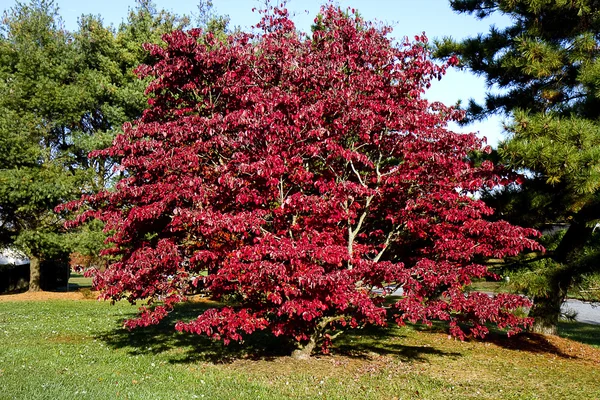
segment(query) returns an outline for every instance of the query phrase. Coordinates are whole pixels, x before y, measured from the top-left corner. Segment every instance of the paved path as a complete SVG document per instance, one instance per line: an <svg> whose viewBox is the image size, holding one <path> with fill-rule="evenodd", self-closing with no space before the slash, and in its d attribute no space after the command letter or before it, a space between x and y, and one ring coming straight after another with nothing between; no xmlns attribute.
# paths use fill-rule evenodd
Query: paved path
<svg viewBox="0 0 600 400"><path fill-rule="evenodd" d="M578 300L569 299L563 304L562 309L563 312L575 311L577 314L575 318L578 322L593 324L600 324L600 305L593 306L589 303L582 302Z"/></svg>

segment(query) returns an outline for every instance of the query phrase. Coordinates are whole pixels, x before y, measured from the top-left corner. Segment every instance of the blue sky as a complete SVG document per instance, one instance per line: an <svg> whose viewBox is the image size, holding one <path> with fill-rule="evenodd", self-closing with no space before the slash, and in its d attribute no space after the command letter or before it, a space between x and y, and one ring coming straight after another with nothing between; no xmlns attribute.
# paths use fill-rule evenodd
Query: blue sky
<svg viewBox="0 0 600 400"><path fill-rule="evenodd" d="M356 8L366 19L381 21L395 28L392 36L399 39L405 36L412 37L423 32L431 39L444 36L451 36L457 39L476 35L481 32L487 32L490 25L504 26L510 21L504 15L479 21L473 16L456 14L450 9L449 0L337 0L339 6ZM98 14L102 16L105 23L117 25L125 19L129 8L135 7L135 0L55 0L60 9L60 13L67 29L72 30L77 29L77 19L83 14ZM484 98L485 84L483 79L474 76L468 72L452 70L440 82L436 82L426 94L427 98L453 104L460 99L465 102L471 97L479 101ZM260 6L259 0L213 0L217 13L230 15L231 25L247 28L255 24L259 18L258 14L252 12L252 8ZM287 8L294 14L293 19L299 29L307 31L321 5L325 0L288 0ZM486 121L461 128L453 126L453 130L478 132L482 136L487 136L489 144L494 146L502 137L501 118L493 118ZM189 15L197 11L198 0L153 0L159 9L163 8L180 15L185 14ZM4 10L15 5L15 0L0 0L0 9Z"/></svg>

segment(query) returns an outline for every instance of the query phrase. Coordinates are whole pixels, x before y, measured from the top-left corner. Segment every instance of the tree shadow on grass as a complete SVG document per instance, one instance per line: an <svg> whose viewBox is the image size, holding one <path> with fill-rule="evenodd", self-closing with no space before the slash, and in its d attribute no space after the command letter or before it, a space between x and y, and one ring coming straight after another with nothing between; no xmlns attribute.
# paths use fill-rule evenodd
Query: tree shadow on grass
<svg viewBox="0 0 600 400"><path fill-rule="evenodd" d="M228 345L224 345L221 341L215 341L204 336L186 333L177 332L174 327L177 321L188 321L192 320L205 311L216 306L213 303L191 302L177 305L159 324L130 330L123 328L123 320L118 321L114 329L103 332L94 337L104 342L110 347L116 349L126 349L131 355L152 354L168 354L170 363L188 363L199 362L228 363L238 359L272 359L276 357L288 355L292 352L293 348L289 342L264 331L259 331L250 336L242 343L232 342Z"/></svg>
<svg viewBox="0 0 600 400"><path fill-rule="evenodd" d="M533 353L542 353L551 354L566 358L570 358L568 354L563 353L560 349L551 343L542 335L529 332L523 332L513 336L509 337L503 332L492 332L483 339L476 339L478 342L491 343L508 350L523 351Z"/></svg>
<svg viewBox="0 0 600 400"><path fill-rule="evenodd" d="M600 347L600 325L594 324L589 324L577 322L559 322L558 328L560 336L582 343L598 347Z"/></svg>
<svg viewBox="0 0 600 400"><path fill-rule="evenodd" d="M490 324L488 327L490 332L483 339L479 338L470 338L464 339L469 342L491 343L508 350L513 350L541 354L550 354L565 358L573 358L572 355L568 354L548 340L544 335L528 332L523 332L509 337L506 331L501 330ZM413 329L424 331L448 333L448 323L437 321L430 327L423 325L414 325ZM463 330L468 331L467 326L462 326ZM596 332L600 333L600 326ZM582 336L586 336L582 329ZM578 340L573 337L572 340Z"/></svg>
<svg viewBox="0 0 600 400"><path fill-rule="evenodd" d="M368 359L379 355L391 356L402 361L406 361L429 362L428 356L442 356L454 359L462 355L457 352L449 352L440 350L428 345L419 346L402 344L402 339L407 338L398 327L393 326L387 327L372 326L358 330L352 330L346 333L335 341L333 345L334 352L343 355L354 358ZM435 327L425 327L423 330L435 329Z"/></svg>
<svg viewBox="0 0 600 400"><path fill-rule="evenodd" d="M483 339L476 340L480 342L492 343L504 349L537 354L542 354L549 355L566 359L585 359L590 357L587 351L582 353L576 349L581 349L581 345L575 345L570 341L563 338L566 335L561 334L563 337L555 336L548 336L530 332L523 332L509 338L505 332L492 332ZM568 338L585 344L585 340L579 340L573 336ZM597 359L597 355L591 355L591 357Z"/></svg>
<svg viewBox="0 0 600 400"><path fill-rule="evenodd" d="M113 349L125 349L130 355L153 354L166 354L171 364L196 362L229 363L239 359L262 360L271 360L290 355L294 349L294 343L286 338L277 337L266 331L258 331L246 337L243 343L233 342L226 346L220 341L215 341L203 336L177 332L174 328L175 322L192 320L205 311L214 307L214 303L191 302L177 305L175 309L157 325L131 330L123 328L123 321L118 321L114 328L95 335L96 339L101 340ZM459 353L446 352L427 346L411 346L398 343L404 336L397 327L384 328L380 327L369 327L364 329L350 330L335 340L331 349L333 354L361 359L370 359L374 356L385 355L396 357L404 361L427 361L427 356L434 355L458 357Z"/></svg>

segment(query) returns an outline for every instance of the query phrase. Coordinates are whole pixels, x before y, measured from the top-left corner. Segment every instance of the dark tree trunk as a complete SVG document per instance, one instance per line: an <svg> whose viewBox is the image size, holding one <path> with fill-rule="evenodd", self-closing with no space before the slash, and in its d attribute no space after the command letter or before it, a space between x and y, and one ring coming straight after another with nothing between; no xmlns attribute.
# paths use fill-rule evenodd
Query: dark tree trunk
<svg viewBox="0 0 600 400"><path fill-rule="evenodd" d="M568 288L571 282L571 279L563 276L562 278L558 278L553 283L549 289L547 296L543 297L533 297L534 305L529 315L534 318L533 332L550 335L557 335L558 322L561 314L561 307L566 298Z"/></svg>
<svg viewBox="0 0 600 400"><path fill-rule="evenodd" d="M30 265L30 269L29 292L36 292L41 291L41 261L39 257L29 255Z"/></svg>
<svg viewBox="0 0 600 400"><path fill-rule="evenodd" d="M556 335L559 318L561 314L561 306L566 299L568 290L572 283L573 278L577 273L578 265L577 256L584 247L593 232L593 228L587 225L591 217L590 213L597 213L597 203L594 201L583 207L572 222L551 258L558 264L550 282L547 295L543 297L533 297L534 305L529 315L535 319L533 329L537 333Z"/></svg>

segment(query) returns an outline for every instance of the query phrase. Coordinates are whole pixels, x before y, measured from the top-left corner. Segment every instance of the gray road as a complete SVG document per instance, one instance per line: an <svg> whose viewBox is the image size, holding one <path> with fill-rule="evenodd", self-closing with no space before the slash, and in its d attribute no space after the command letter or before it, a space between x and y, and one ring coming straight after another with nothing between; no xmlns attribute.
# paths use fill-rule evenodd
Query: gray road
<svg viewBox="0 0 600 400"><path fill-rule="evenodd" d="M562 307L562 311L565 312L575 311L577 314L575 318L578 322L593 324L600 324L600 304L595 306L589 303L582 302L578 300L569 299L564 303Z"/></svg>

